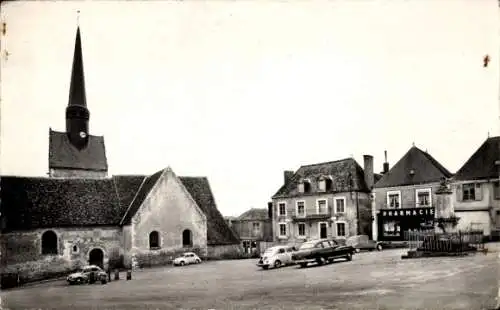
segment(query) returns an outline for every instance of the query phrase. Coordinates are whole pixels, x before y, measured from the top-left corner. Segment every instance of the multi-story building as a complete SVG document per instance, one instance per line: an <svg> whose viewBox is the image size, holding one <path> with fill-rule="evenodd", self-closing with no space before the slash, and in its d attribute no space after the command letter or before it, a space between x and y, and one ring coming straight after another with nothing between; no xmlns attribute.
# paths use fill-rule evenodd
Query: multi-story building
<svg viewBox="0 0 500 310"><path fill-rule="evenodd" d="M300 243L309 239L337 237L343 238L358 234L366 234L371 235L371 223L372 219L370 203L370 191L374 183L379 176L373 173L373 157L369 155L364 155L364 169L352 158L316 164L301 166L296 172L290 171L284 171L284 184L272 198L272 217L274 241L285 243Z"/></svg>
<svg viewBox="0 0 500 310"><path fill-rule="evenodd" d="M373 227L373 240L394 241L402 241L405 237L405 231L416 230L432 227L435 216L434 207L436 203L436 191L439 187L441 179L449 179L453 175L429 154L414 146L388 171L387 157L384 166L385 172L379 181L375 183L372 193Z"/></svg>
<svg viewBox="0 0 500 310"><path fill-rule="evenodd" d="M487 139L465 163L457 172L454 177L452 187L454 193L453 198L455 213L460 219L458 223L458 228L462 230L473 229L482 229L485 236L498 236L500 229L500 198L499 177L500 143L500 137L492 137Z"/></svg>
<svg viewBox="0 0 500 310"><path fill-rule="evenodd" d="M239 238L242 244L244 251L248 254L256 252L260 253L267 245L267 243L273 241L272 230L272 222L270 214L270 210L263 208L252 208L245 212L238 217L234 218L227 218L226 220L228 224Z"/></svg>

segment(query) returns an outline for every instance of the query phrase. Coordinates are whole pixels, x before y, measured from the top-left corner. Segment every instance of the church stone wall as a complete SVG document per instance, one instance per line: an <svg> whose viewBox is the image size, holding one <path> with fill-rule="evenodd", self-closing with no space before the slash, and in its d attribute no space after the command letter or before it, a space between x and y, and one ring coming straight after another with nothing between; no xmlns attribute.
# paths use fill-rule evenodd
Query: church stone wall
<svg viewBox="0 0 500 310"><path fill-rule="evenodd" d="M105 171L92 171L82 170L62 169L50 169L49 175L53 178L77 178L98 179L107 178L107 172Z"/></svg>
<svg viewBox="0 0 500 310"><path fill-rule="evenodd" d="M207 252L207 223L206 216L198 207L180 181L172 172L167 170L159 179L157 183L132 219L131 236L132 244L131 259L136 267L168 264L177 255L183 252L190 251L196 252L205 258ZM160 247L150 250L149 241L149 234L154 231L158 231L160 238ZM190 229L192 238L192 246L183 247L183 233L184 229Z"/></svg>
<svg viewBox="0 0 500 310"><path fill-rule="evenodd" d="M6 274L19 274L22 283L41 279L51 277L55 275L64 275L73 270L88 264L89 256L89 252L96 247L103 251L103 258L104 268L108 268L108 263L112 260L118 259L123 253L121 242L122 242L122 234L120 228L106 227L98 227L94 228L86 228L76 229L70 228L40 229L29 231L7 233L0 236L1 240L8 252L2 254L2 276ZM56 233L58 240L58 254L50 255L42 255L42 235L46 230L51 230Z"/></svg>

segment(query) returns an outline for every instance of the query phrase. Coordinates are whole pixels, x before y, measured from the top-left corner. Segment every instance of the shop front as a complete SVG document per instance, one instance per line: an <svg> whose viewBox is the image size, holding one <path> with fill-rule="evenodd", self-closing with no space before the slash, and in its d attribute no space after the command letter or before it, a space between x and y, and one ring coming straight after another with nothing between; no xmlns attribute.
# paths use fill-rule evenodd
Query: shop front
<svg viewBox="0 0 500 310"><path fill-rule="evenodd" d="M430 207L426 207L424 208L401 208L381 209L377 215L378 231L378 240L383 241L405 241L405 232L426 230L434 228L435 209Z"/></svg>

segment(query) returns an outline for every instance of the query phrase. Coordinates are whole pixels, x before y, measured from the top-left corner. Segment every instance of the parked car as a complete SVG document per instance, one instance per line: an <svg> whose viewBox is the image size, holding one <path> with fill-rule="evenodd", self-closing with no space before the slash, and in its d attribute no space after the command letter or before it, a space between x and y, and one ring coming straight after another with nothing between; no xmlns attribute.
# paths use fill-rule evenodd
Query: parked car
<svg viewBox="0 0 500 310"><path fill-rule="evenodd" d="M298 251L293 254L292 257L293 261L301 267L306 267L310 263L315 262L320 265L333 262L337 258L344 258L348 261L352 261L352 255L355 253L355 249L351 246L344 246L339 244L336 240L322 239L318 239L305 242L299 247Z"/></svg>
<svg viewBox="0 0 500 310"><path fill-rule="evenodd" d="M182 266L190 264L198 264L202 262L201 258L198 257L195 253L191 252L187 252L178 257L173 260L173 265L176 266Z"/></svg>
<svg viewBox="0 0 500 310"><path fill-rule="evenodd" d="M296 248L289 246L276 246L266 249L259 259L257 266L258 266L266 270L270 267L279 268L283 266L289 265L293 264L292 255Z"/></svg>
<svg viewBox="0 0 500 310"><path fill-rule="evenodd" d="M67 277L67 281L70 285L77 284L82 284L87 283L92 284L96 282L100 282L103 284L107 284L107 274L98 266L94 265L90 265L84 267L77 272L71 274Z"/></svg>
<svg viewBox="0 0 500 310"><path fill-rule="evenodd" d="M362 250L366 250L370 251L375 250L381 251L383 249L383 245L381 242L373 241L375 240L370 240L368 236L366 235L357 235L355 236L349 237L346 241L346 245L349 245L355 248L356 252L360 252Z"/></svg>

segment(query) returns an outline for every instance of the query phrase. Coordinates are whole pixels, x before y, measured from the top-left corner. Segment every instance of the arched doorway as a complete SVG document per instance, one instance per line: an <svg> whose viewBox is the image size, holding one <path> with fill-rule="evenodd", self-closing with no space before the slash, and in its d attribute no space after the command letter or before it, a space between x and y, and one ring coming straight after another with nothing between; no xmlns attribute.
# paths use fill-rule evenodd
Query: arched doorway
<svg viewBox="0 0 500 310"><path fill-rule="evenodd" d="M104 267L104 254L102 250L98 248L95 248L91 250L89 254L89 265L96 265L102 268Z"/></svg>

